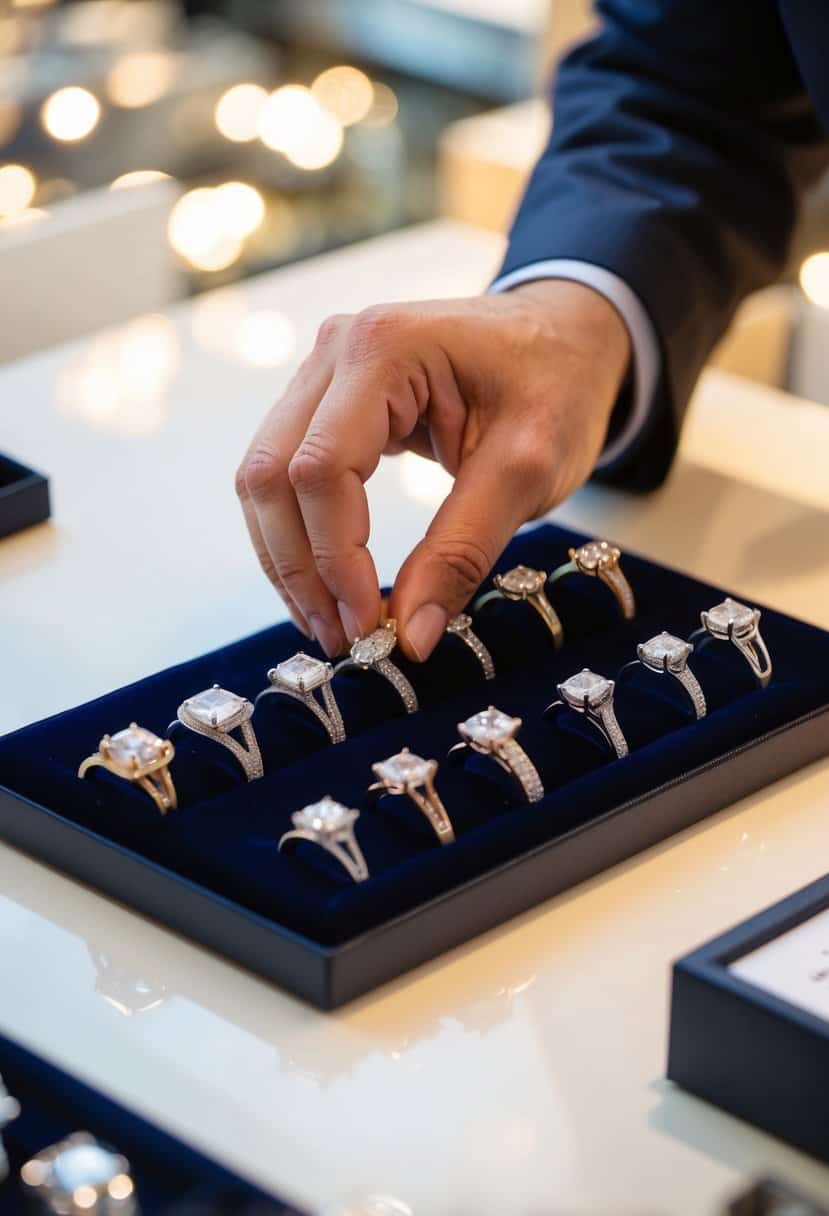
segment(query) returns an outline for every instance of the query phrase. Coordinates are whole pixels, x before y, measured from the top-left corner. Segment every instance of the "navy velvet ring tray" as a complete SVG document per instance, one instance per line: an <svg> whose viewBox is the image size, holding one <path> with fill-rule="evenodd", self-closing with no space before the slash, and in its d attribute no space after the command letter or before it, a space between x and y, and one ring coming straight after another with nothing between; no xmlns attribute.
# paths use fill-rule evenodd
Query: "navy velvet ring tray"
<svg viewBox="0 0 829 1216"><path fill-rule="evenodd" d="M280 625L3 738L0 751L0 837L325 1008L335 1007L612 865L829 751L829 633L766 609L760 625L775 665L770 687L758 690L743 657L727 643L714 643L690 657L709 704L708 717L691 722L680 689L652 674L619 685L615 709L632 754L616 761L583 735L541 717L558 683L586 666L610 678L635 655L636 645L664 629L686 637L725 591L627 553L621 561L639 602L636 620L622 621L613 596L597 579L575 576L556 585L554 601L565 628L565 646L555 654L544 624L529 605L503 601L481 611L473 625L494 657L497 678L486 682L473 653L456 638L446 637L426 664L417 666L393 656L417 688L421 710L406 716L392 686L371 671L338 676L335 684L349 739L333 747L309 711L283 697L264 697L253 719L265 762L265 777L246 784L227 750L189 732L179 732L172 769L181 808L161 818L146 793L102 771L78 781L76 768L106 734L135 721L161 734L184 698L216 682L253 700L273 664L310 645L291 625ZM527 805L491 761L478 756L455 768L444 761L461 721L490 704L524 720L518 739L538 769L546 792L541 801ZM312 844L291 855L276 851L293 811L326 795L362 811L356 831L372 877L358 885ZM441 764L435 781L458 838L441 847L423 816L404 797L385 797L371 810L365 801L373 764L406 747ZM549 525L516 536L496 567L503 572L519 562L552 571L583 538Z"/></svg>

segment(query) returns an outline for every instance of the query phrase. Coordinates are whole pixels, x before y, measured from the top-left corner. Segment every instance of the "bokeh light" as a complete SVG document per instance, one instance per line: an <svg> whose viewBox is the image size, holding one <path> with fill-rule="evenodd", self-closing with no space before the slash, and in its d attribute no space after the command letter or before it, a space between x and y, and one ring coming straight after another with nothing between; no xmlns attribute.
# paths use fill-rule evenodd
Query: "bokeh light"
<svg viewBox="0 0 829 1216"><path fill-rule="evenodd" d="M274 310L253 311L243 317L236 328L234 350L241 361L255 367L276 367L288 361L294 352L296 345L296 337L294 327L286 316Z"/></svg>
<svg viewBox="0 0 829 1216"><path fill-rule="evenodd" d="M266 211L264 199L259 191L248 183L232 181L215 188L215 203L221 215L223 224L227 230L239 237L247 237L262 224Z"/></svg>
<svg viewBox="0 0 829 1216"><path fill-rule="evenodd" d="M0 218L0 230L22 227L46 219L49 213L46 209L38 208L26 208L26 209L10 215L6 217Z"/></svg>
<svg viewBox="0 0 829 1216"><path fill-rule="evenodd" d="M139 108L153 104L171 90L179 71L179 59L173 52L161 50L128 53L119 58L113 65L106 78L106 90L111 101L121 108Z"/></svg>
<svg viewBox="0 0 829 1216"><path fill-rule="evenodd" d="M353 125L366 117L372 107L374 96L374 87L368 76L357 68L345 65L341 65L325 70L315 80L311 88L311 92L320 105L334 115L343 126Z"/></svg>
<svg viewBox="0 0 829 1216"><path fill-rule="evenodd" d="M823 251L811 255L805 259L801 266L799 277L801 288L809 299L818 306L829 309L829 252Z"/></svg>
<svg viewBox="0 0 829 1216"><path fill-rule="evenodd" d="M285 85L271 93L260 115L259 134L263 143L273 150L281 152L298 168L309 170L321 169L331 164L338 156L343 144L343 131L341 123L331 112L323 108L308 88L298 85Z"/></svg>
<svg viewBox="0 0 829 1216"><path fill-rule="evenodd" d="M257 137L261 112L268 99L268 93L262 86L252 83L240 83L227 90L219 99L216 105L214 117L217 130L227 139L234 142L250 142Z"/></svg>
<svg viewBox="0 0 829 1216"><path fill-rule="evenodd" d="M9 143L14 137L19 129L22 119L22 112L16 101L7 97L0 97L0 146Z"/></svg>
<svg viewBox="0 0 829 1216"><path fill-rule="evenodd" d="M25 166L18 164L6 164L0 168L0 217L6 217L22 212L28 208L36 192L37 184L34 174Z"/></svg>
<svg viewBox="0 0 829 1216"><path fill-rule="evenodd" d="M159 170L145 169L131 171L121 175L112 181L109 188L115 190L134 188L151 184L163 180L171 180L171 175Z"/></svg>
<svg viewBox="0 0 829 1216"><path fill-rule="evenodd" d="M83 139L93 131L99 122L101 111L100 104L95 96L86 89L76 86L70 86L57 90L44 102L41 113L42 122L47 133L57 140L64 142L73 142Z"/></svg>
<svg viewBox="0 0 829 1216"><path fill-rule="evenodd" d="M399 104L397 96L391 88L382 82L373 81L373 101L370 109L362 121L362 125L377 128L388 127L396 120L399 110Z"/></svg>
<svg viewBox="0 0 829 1216"><path fill-rule="evenodd" d="M227 225L226 205L218 198L218 191L212 188L198 188L185 193L172 208L168 226L168 235L173 249L194 267L202 271L213 272L225 269L237 261L242 249L242 238Z"/></svg>

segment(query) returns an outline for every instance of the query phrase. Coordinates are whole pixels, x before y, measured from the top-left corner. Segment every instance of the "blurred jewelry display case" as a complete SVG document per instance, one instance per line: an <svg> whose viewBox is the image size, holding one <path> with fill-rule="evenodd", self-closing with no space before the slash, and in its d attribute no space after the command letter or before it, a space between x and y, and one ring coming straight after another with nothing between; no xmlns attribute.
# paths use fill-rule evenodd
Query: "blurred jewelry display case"
<svg viewBox="0 0 829 1216"><path fill-rule="evenodd" d="M0 539L46 520L50 515L49 480L42 474L5 455L0 452Z"/></svg>

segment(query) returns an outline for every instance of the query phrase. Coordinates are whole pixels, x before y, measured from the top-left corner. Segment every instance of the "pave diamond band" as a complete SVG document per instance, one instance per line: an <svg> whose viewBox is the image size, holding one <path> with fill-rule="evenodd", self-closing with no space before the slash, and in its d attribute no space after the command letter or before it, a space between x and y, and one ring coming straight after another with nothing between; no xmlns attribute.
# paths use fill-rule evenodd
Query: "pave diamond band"
<svg viewBox="0 0 829 1216"><path fill-rule="evenodd" d="M282 836L278 845L279 851L292 852L301 841L318 845L336 860L354 882L364 882L369 876L368 866L356 838L355 825L360 814L358 810L345 807L327 795L319 801L303 808L292 815L293 828Z"/></svg>
<svg viewBox="0 0 829 1216"><path fill-rule="evenodd" d="M168 728L168 734L172 734L179 726L210 739L228 750L240 765L247 782L261 778L264 771L261 753L251 720L254 710L253 703L215 684L211 687L188 698L178 707L178 715ZM238 741L230 732L239 728L243 742Z"/></svg>
<svg viewBox="0 0 829 1216"><path fill-rule="evenodd" d="M636 668L641 667L658 674L667 674L677 681L685 693L693 714L698 721L707 715L706 698L698 680L688 665L688 660L694 649L693 644L664 631L637 646L637 659L622 667L616 677L617 683Z"/></svg>
<svg viewBox="0 0 829 1216"><path fill-rule="evenodd" d="M550 635L556 650L561 648L564 638L563 626L557 613L548 599L544 589L547 576L544 571L522 565L518 565L502 575L497 573L493 578L494 589L480 596L473 605L472 612L476 613L490 603L498 599L529 603L542 619Z"/></svg>
<svg viewBox="0 0 829 1216"><path fill-rule="evenodd" d="M701 627L690 636L689 643L698 642L698 649L712 640L731 642L745 660L759 686L765 688L770 683L772 675L772 662L766 645L759 628L761 614L758 609L754 609L727 596L724 601L701 613Z"/></svg>
<svg viewBox="0 0 829 1216"><path fill-rule="evenodd" d="M458 730L462 741L450 749L449 756L452 761L462 760L469 749L492 759L518 783L527 802L538 802L544 795L544 787L538 772L527 754L515 738L522 724L522 719L512 717L490 705L488 708L458 724Z"/></svg>
<svg viewBox="0 0 829 1216"><path fill-rule="evenodd" d="M614 707L615 682L586 669L558 685L559 698L548 706L544 714L554 714L567 709L583 715L599 734L604 742L618 758L622 758L630 752L627 741L616 717Z"/></svg>
<svg viewBox="0 0 829 1216"><path fill-rule="evenodd" d="M472 617L465 613L460 613L449 620L446 630L447 634L458 637L472 652L480 664L484 674L485 679L490 680L495 677L495 668L491 653L472 628Z"/></svg>
<svg viewBox="0 0 829 1216"><path fill-rule="evenodd" d="M413 686L404 674L389 658L397 643L396 622L390 618L370 634L353 642L349 657L341 661L334 669L334 674L355 668L375 671L389 682L399 695L407 713L415 713L418 708L418 700Z"/></svg>
<svg viewBox="0 0 829 1216"><path fill-rule="evenodd" d="M97 752L83 760L78 771L78 778L84 778L89 770L97 766L102 767L117 777L137 785L149 795L162 815L177 807L177 794L168 767L175 754L173 743L134 723L111 736L106 734L101 740Z"/></svg>
<svg viewBox="0 0 829 1216"><path fill-rule="evenodd" d="M593 540L575 548L570 548L568 552L570 560L553 571L547 580L549 587L562 578L570 574L580 574L599 578L612 592L616 599L623 617L628 621L636 616L636 605L633 591L620 565L621 550L606 540Z"/></svg>
<svg viewBox="0 0 829 1216"><path fill-rule="evenodd" d="M379 780L369 787L369 794L375 797L386 793L394 795L406 794L424 816L441 844L450 844L455 840L452 823L433 782L439 766L435 760L426 760L404 748L401 752L373 765L371 770Z"/></svg>
<svg viewBox="0 0 829 1216"><path fill-rule="evenodd" d="M256 705L265 697L274 694L281 694L299 701L309 709L322 724L333 744L344 742L346 737L344 722L332 688L334 669L330 663L299 652L293 657L278 664L267 673L270 684L257 695ZM322 701L321 705L314 693L318 690Z"/></svg>

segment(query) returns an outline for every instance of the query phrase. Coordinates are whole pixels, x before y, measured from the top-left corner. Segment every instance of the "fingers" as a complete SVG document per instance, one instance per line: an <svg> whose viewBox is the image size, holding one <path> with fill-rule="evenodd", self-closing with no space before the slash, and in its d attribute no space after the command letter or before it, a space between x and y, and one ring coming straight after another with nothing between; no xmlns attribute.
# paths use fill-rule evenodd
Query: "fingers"
<svg viewBox="0 0 829 1216"><path fill-rule="evenodd" d="M512 428L494 426L478 449L465 459L452 490L440 508L426 534L401 568L391 597L389 613L397 619L400 644L409 657L420 660L426 659L442 636L449 619L459 612L486 576L517 528L536 514L551 479L552 449L549 455L531 434L518 442Z"/></svg>
<svg viewBox="0 0 829 1216"><path fill-rule="evenodd" d="M248 492L244 473L241 469L237 474L236 489L251 542L263 572L278 592L284 603L294 624L306 637L311 638L313 633L305 617L293 600L278 575L264 543L253 503Z"/></svg>

